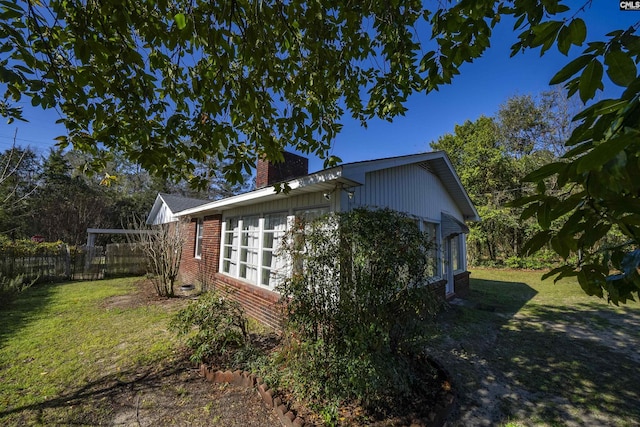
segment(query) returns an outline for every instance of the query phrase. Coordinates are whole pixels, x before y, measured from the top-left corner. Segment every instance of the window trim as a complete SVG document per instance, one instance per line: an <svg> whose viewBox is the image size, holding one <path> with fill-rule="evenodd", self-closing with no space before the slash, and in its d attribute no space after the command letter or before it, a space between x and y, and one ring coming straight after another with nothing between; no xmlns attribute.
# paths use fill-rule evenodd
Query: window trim
<svg viewBox="0 0 640 427"><path fill-rule="evenodd" d="M194 250L194 259L201 259L202 257L203 240L204 230L204 222L202 218L197 218L196 223L195 237Z"/></svg>

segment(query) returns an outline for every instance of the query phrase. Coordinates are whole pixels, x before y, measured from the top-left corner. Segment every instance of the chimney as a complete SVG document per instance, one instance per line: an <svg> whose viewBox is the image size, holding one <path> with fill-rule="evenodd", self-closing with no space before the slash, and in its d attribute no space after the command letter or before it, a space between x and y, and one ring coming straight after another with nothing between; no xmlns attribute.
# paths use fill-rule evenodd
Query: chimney
<svg viewBox="0 0 640 427"><path fill-rule="evenodd" d="M258 160L256 170L256 187L257 189L269 186L276 183L304 176L308 174L308 159L286 151L283 152L284 162L274 163L261 159Z"/></svg>

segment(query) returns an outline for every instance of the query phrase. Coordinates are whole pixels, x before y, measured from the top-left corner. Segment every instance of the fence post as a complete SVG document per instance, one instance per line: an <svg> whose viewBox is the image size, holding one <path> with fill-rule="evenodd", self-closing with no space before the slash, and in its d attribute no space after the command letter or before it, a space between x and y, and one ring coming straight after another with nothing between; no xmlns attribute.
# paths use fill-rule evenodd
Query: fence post
<svg viewBox="0 0 640 427"><path fill-rule="evenodd" d="M68 280L72 280L71 265L71 257L69 245L65 244L64 243L63 256L64 254L65 270L65 275Z"/></svg>

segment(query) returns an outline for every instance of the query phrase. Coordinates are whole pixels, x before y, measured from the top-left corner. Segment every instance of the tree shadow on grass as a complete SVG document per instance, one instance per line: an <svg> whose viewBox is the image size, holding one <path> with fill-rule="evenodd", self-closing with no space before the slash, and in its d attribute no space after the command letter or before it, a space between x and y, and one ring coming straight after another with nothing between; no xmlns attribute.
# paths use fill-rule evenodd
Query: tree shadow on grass
<svg viewBox="0 0 640 427"><path fill-rule="evenodd" d="M49 399L45 397L36 403L10 408L0 411L0 419L6 418L18 422L28 424L35 423L74 425L93 425L104 424L105 418L110 418L113 414L113 402L120 394L142 390L148 391L159 389L165 386L164 380L188 369L188 362L184 360L176 363L171 366L137 367L125 371L109 374L88 382L83 386L79 388Z"/></svg>
<svg viewBox="0 0 640 427"><path fill-rule="evenodd" d="M459 394L460 410L449 420L451 425L494 425L514 419L533 424L588 425L633 425L640 417L640 385L636 375L640 365L637 350L640 346L640 309L612 309L599 301L552 306L531 303L523 310L524 306L537 292L525 284L482 280L471 282L471 292L468 300L454 306L450 313L446 313L441 327L444 333L433 348L437 356L451 371Z"/></svg>
<svg viewBox="0 0 640 427"><path fill-rule="evenodd" d="M63 285L61 282L54 284L40 284L32 286L21 293L13 296L9 299L0 304L0 317L2 320L2 326L0 329L0 348L12 336L16 334L38 316L48 304L57 287Z"/></svg>
<svg viewBox="0 0 640 427"><path fill-rule="evenodd" d="M556 307L536 306L524 316L514 319L500 330L497 342L490 356L491 363L508 379L512 388L522 390L521 395L530 395L530 401L525 405L517 401L518 393L505 397L506 407L517 414L519 418L538 419L545 422L565 424L569 421L584 425L616 425L636 422L640 417L640 385L637 374L640 363L637 353L640 343L640 337L635 327L621 327L616 323L626 314L606 310L602 307L594 308L586 304L581 304L576 307ZM629 313L635 323L640 319L640 315Z"/></svg>

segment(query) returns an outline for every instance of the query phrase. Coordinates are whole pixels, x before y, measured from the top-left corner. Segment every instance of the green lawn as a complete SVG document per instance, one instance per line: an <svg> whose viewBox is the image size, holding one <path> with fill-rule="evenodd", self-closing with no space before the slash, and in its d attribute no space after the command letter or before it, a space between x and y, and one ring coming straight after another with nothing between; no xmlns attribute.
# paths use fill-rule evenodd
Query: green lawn
<svg viewBox="0 0 640 427"><path fill-rule="evenodd" d="M619 307L609 305L603 300L585 295L575 280L564 280L554 285L553 280L540 281L541 272L479 269L472 271L471 293L462 305L456 305L444 315L439 335L434 342L435 352L451 370L461 393L462 412L476 415L477 419L458 417L459 426L486 420L494 424L529 425L639 425L640 421L640 356L640 304L634 303Z"/></svg>
<svg viewBox="0 0 640 427"><path fill-rule="evenodd" d="M586 296L575 282L539 281L541 273L500 270L473 270L471 293L462 305L455 305L443 315L432 344L433 353L451 372L459 399L459 411L453 414L452 425L607 425L634 426L640 419L640 382L638 378L640 363L640 306L637 302L624 307L614 307L601 300ZM168 320L180 304L119 305L109 302L133 293L136 278L39 286L28 290L7 307L0 309L0 423L7 425L50 425L72 420L91 425L111 419L108 394L115 387L124 388L133 379L165 368L184 355L176 353L178 340L167 328Z"/></svg>
<svg viewBox="0 0 640 427"><path fill-rule="evenodd" d="M161 304L145 305L130 307L106 304L107 298L131 294L137 278L36 286L29 289L8 306L0 309L2 324L0 331L0 423L12 425L37 424L47 425L78 418L77 414L88 410L83 405L83 397L90 396L99 398L109 387L137 374L138 368L164 364L175 355L175 337L166 329L172 310ZM91 412L100 420L100 407L93 398Z"/></svg>

